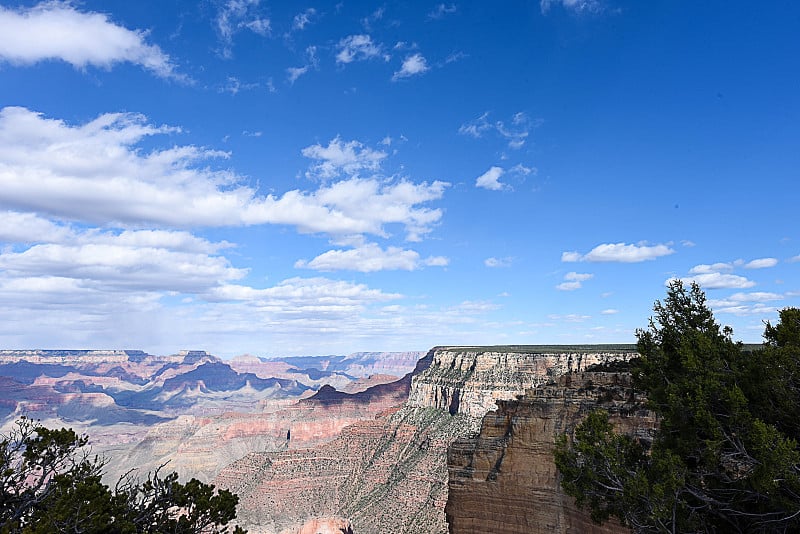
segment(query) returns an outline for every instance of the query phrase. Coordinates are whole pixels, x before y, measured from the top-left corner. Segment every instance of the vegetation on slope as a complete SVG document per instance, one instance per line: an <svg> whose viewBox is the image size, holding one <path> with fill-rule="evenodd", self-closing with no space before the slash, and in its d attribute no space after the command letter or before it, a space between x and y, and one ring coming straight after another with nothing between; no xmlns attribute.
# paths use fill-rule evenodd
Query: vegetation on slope
<svg viewBox="0 0 800 534"><path fill-rule="evenodd" d="M219 490L193 479L185 484L179 483L177 473L172 473L162 478L157 471L141 483L129 475L121 478L113 490L101 482L104 460L89 455L84 448L89 440L69 429L50 430L27 418L21 418L9 435L0 436L0 534L41 534L64 533L103 534L168 533L179 534L221 534L229 532L228 524L235 518L238 497L226 490ZM245 534L241 528L234 527L232 534Z"/></svg>
<svg viewBox="0 0 800 534"><path fill-rule="evenodd" d="M634 387L647 394L649 407L660 419L659 429L651 444L615 432L605 412L593 412L576 430L572 441L564 435L557 445L556 462L562 477L562 487L599 522L614 516L637 532L797 532L800 524L800 309L782 309L778 325L766 324L765 345L754 352L731 340L732 330L718 326L700 288L694 284L688 289L678 280L669 286L664 303L656 301L648 329L637 331L639 358L632 367Z"/></svg>

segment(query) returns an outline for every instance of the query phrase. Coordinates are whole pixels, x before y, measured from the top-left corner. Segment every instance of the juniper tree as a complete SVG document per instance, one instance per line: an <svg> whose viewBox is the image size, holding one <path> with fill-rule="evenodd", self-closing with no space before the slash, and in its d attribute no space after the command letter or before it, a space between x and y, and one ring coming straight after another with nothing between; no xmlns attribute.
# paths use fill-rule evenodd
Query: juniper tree
<svg viewBox="0 0 800 534"><path fill-rule="evenodd" d="M591 511L594 520L602 521L614 515L637 532L794 532L800 529L800 451L797 440L800 426L800 309L783 309L777 326L766 325L764 348L753 352L732 341L732 330L718 326L699 286L686 287L678 280L669 285L665 301L657 301L647 329L637 330L639 358L632 364L633 386L647 395L647 405L659 419L659 428L651 444L614 432L605 412L592 413L576 430L572 441L564 436L557 442L556 461L564 490Z"/></svg>

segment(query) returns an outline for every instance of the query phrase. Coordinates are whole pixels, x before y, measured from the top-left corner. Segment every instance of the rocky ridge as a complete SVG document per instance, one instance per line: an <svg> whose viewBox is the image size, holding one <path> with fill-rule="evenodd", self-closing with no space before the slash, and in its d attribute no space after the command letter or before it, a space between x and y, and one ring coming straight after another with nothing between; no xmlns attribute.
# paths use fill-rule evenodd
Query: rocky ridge
<svg viewBox="0 0 800 534"><path fill-rule="evenodd" d="M631 388L630 375L626 373L581 372L562 375L556 383L531 389L517 399L497 401L497 411L486 413L478 435L456 440L448 450L449 495L445 513L451 534L490 532L497 534L541 534L577 532L594 534L630 532L616 521L610 521L601 526L593 523L586 512L577 509L572 498L561 491L553 458L555 438L565 433L571 434L582 419L593 409L602 408L609 411L611 421L618 430L647 439L652 437L656 424L655 416L642 407L642 401Z"/></svg>
<svg viewBox="0 0 800 534"><path fill-rule="evenodd" d="M481 417L496 406L496 399L512 399L531 387L550 381L560 373L581 370L590 364L630 358L633 354L632 348L616 346L602 351L555 347L496 347L478 348L441 347L431 350L403 380L411 383L408 398L404 405L386 411L373 420L359 422L345 428L337 438L318 447L276 452L252 453L224 469L213 482L240 495L239 516L246 527L255 533L293 532L314 518L339 517L349 520L355 533L447 533L444 508L448 500L446 449L456 440L475 434L480 426ZM345 393L320 390L318 400L353 402Z"/></svg>
<svg viewBox="0 0 800 534"><path fill-rule="evenodd" d="M627 360L635 356L635 348L626 346L600 347L584 346L523 347L446 347L435 350L429 371L416 378L407 405L412 406L437 408L453 414L460 413L480 418L486 413L495 409L496 401L504 399L512 399L529 389L552 381L563 374L584 371L588 366L620 360Z"/></svg>

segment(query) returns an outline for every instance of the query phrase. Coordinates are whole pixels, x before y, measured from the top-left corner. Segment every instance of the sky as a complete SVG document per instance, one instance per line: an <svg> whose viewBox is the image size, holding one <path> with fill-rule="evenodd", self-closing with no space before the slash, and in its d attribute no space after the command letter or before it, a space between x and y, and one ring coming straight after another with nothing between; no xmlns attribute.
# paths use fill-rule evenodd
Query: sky
<svg viewBox="0 0 800 534"><path fill-rule="evenodd" d="M732 325L735 339L756 343L781 308L800 305L800 180L800 2L566 0L414 2L283 2L266 0L0 1L0 348L130 348L166 355L182 349L202 349L224 357L247 353L263 356L414 350L444 345L635 343L635 329L647 327L653 304L673 278L700 283L720 325Z"/></svg>

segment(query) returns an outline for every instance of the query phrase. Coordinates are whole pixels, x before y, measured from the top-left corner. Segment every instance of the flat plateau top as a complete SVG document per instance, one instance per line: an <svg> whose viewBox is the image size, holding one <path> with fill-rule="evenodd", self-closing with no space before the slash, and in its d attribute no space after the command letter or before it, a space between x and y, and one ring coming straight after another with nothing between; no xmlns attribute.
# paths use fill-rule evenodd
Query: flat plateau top
<svg viewBox="0 0 800 534"><path fill-rule="evenodd" d="M637 348L635 344L585 344L579 345L508 345L486 346L438 346L435 350L453 350L457 351L515 353L542 354L585 353L633 353L637 352ZM750 343L741 344L745 351L753 351L763 348L763 344Z"/></svg>
<svg viewBox="0 0 800 534"><path fill-rule="evenodd" d="M444 346L436 347L437 350L448 350L490 352L527 353L536 354L559 353L627 353L636 352L636 344L592 344L590 345L508 345L486 346Z"/></svg>

